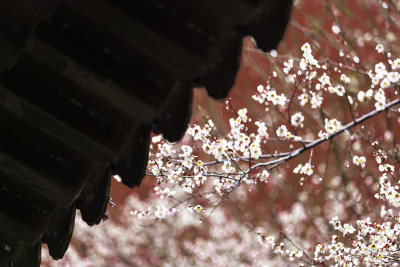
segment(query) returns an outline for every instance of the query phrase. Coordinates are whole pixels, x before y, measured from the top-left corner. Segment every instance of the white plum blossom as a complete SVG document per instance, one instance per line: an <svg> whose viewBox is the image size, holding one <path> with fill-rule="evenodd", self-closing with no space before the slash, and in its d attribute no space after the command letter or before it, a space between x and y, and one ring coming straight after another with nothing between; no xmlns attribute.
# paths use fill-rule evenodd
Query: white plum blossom
<svg viewBox="0 0 400 267"><path fill-rule="evenodd" d="M325 119L325 129L327 133L332 134L333 134L341 130L342 129L342 125L341 122L336 119Z"/></svg>
<svg viewBox="0 0 400 267"><path fill-rule="evenodd" d="M182 165L188 169L191 169L193 165L192 161L191 159L187 159L183 161L182 164Z"/></svg>
<svg viewBox="0 0 400 267"><path fill-rule="evenodd" d="M257 178L262 182L267 182L268 178L269 178L270 174L267 170L263 170L262 172L257 175Z"/></svg>
<svg viewBox="0 0 400 267"><path fill-rule="evenodd" d="M343 73L340 77L340 80L345 83L348 84L346 83L350 83L350 78L344 74Z"/></svg>
<svg viewBox="0 0 400 267"><path fill-rule="evenodd" d="M293 170L293 173L304 174L310 176L313 174L313 168L311 164L309 163L305 163L304 165L300 164Z"/></svg>
<svg viewBox="0 0 400 267"><path fill-rule="evenodd" d="M380 89L375 92L374 99L376 100L375 107L378 110L383 110L385 107L386 101L386 97L384 91L381 89Z"/></svg>
<svg viewBox="0 0 400 267"><path fill-rule="evenodd" d="M339 34L340 32L341 31L339 26L335 24L333 25L332 26L332 32L335 34Z"/></svg>
<svg viewBox="0 0 400 267"><path fill-rule="evenodd" d="M222 166L222 170L226 173L234 173L236 171L235 167L231 166L231 161L224 161L224 164Z"/></svg>
<svg viewBox="0 0 400 267"><path fill-rule="evenodd" d="M161 173L158 167L156 166L155 165L152 169L152 171L153 175L158 176L161 174Z"/></svg>
<svg viewBox="0 0 400 267"><path fill-rule="evenodd" d="M247 114L246 116L247 112L247 109L245 108L241 109L239 109L238 112L238 114L242 121L245 122L247 121Z"/></svg>
<svg viewBox="0 0 400 267"><path fill-rule="evenodd" d="M161 206L157 206L156 211L154 213L155 216L160 219L164 219L165 218L167 213L167 209L165 207Z"/></svg>
<svg viewBox="0 0 400 267"><path fill-rule="evenodd" d="M389 72L387 75L387 79L389 83L390 86L390 83L396 83L400 80L400 76L399 72ZM382 85L381 87L383 88Z"/></svg>
<svg viewBox="0 0 400 267"><path fill-rule="evenodd" d="M379 171L382 172L389 172L393 173L394 171L394 166L390 164L384 163L386 164L380 164L379 167Z"/></svg>
<svg viewBox="0 0 400 267"><path fill-rule="evenodd" d="M383 62L380 62L375 65L375 73L378 75L382 75L379 77L383 78L387 73L386 66Z"/></svg>
<svg viewBox="0 0 400 267"><path fill-rule="evenodd" d="M162 135L156 135L158 136L153 136L152 139L152 143L157 143L161 142L162 138Z"/></svg>
<svg viewBox="0 0 400 267"><path fill-rule="evenodd" d="M357 95L357 98L359 102L364 102L365 100L365 92L363 91L359 91Z"/></svg>
<svg viewBox="0 0 400 267"><path fill-rule="evenodd" d="M193 151L192 147L191 147L187 145L182 145L181 148L182 153L178 155L180 156L178 157L184 157L182 158L190 157Z"/></svg>
<svg viewBox="0 0 400 267"><path fill-rule="evenodd" d="M300 100L300 105L303 106L309 101L309 96L305 93L301 94L299 97L298 95L298 99Z"/></svg>
<svg viewBox="0 0 400 267"><path fill-rule="evenodd" d="M198 213L202 211L203 209L204 208L200 205L197 205L193 207L193 211L197 212Z"/></svg>
<svg viewBox="0 0 400 267"><path fill-rule="evenodd" d="M201 185L205 183L204 182L207 180L207 177L201 174L198 174L194 176L194 179L197 185Z"/></svg>
<svg viewBox="0 0 400 267"><path fill-rule="evenodd" d="M283 68L283 72L287 74L290 72L293 67L293 59L290 59L286 62L284 62L284 66L286 67Z"/></svg>
<svg viewBox="0 0 400 267"><path fill-rule="evenodd" d="M256 120L255 125L259 127L258 128L257 132L259 136L263 137L267 137L269 136L267 130L267 128L265 122L261 122L257 121Z"/></svg>
<svg viewBox="0 0 400 267"><path fill-rule="evenodd" d="M291 122L293 126L298 127L303 127L304 117L301 112L297 112L291 116Z"/></svg>
<svg viewBox="0 0 400 267"><path fill-rule="evenodd" d="M391 84L390 81L386 78L385 78L381 81L380 86L382 89L388 88Z"/></svg>
<svg viewBox="0 0 400 267"><path fill-rule="evenodd" d="M319 108L322 104L323 98L319 95L313 92L310 92L312 96L311 99L310 104L311 102L311 107L314 109Z"/></svg>
<svg viewBox="0 0 400 267"><path fill-rule="evenodd" d="M300 62L300 66L301 70L305 71L309 65L319 67L318 62L313 56L311 47L309 43L304 43L301 49L303 52L303 56Z"/></svg>
<svg viewBox="0 0 400 267"><path fill-rule="evenodd" d="M278 105L282 106L286 104L287 100L286 96L283 94L278 95L276 91L271 89L267 93L267 100L271 102L272 102L273 105Z"/></svg>
<svg viewBox="0 0 400 267"><path fill-rule="evenodd" d="M393 70L400 69L400 58L395 59L392 63L391 66Z"/></svg>
<svg viewBox="0 0 400 267"><path fill-rule="evenodd" d="M363 167L361 168L364 168L365 167L366 159L364 156L358 157L360 156L353 156L353 160L352 158L353 164Z"/></svg>
<svg viewBox="0 0 400 267"><path fill-rule="evenodd" d="M330 79L328 75L326 73L322 73L324 74L319 78L319 80L322 86L331 85Z"/></svg>
<svg viewBox="0 0 400 267"><path fill-rule="evenodd" d="M329 135L328 133L322 131L322 130L318 133L318 137L322 139L328 139Z"/></svg>
<svg viewBox="0 0 400 267"><path fill-rule="evenodd" d="M281 125L276 131L277 136L280 137L286 137L288 131L286 126L285 125Z"/></svg>
<svg viewBox="0 0 400 267"><path fill-rule="evenodd" d="M260 143L256 141L254 142L250 145L250 150L251 158L255 159L255 160L259 159L259 158L262 154L260 144Z"/></svg>
<svg viewBox="0 0 400 267"><path fill-rule="evenodd" d="M193 188L196 186L190 181L187 181L183 183L182 186L182 190L187 193L190 194L194 193L193 192Z"/></svg>
<svg viewBox="0 0 400 267"><path fill-rule="evenodd" d="M383 53L384 52L384 48L382 44L378 44L376 47L376 49L378 52L379 53Z"/></svg>
<svg viewBox="0 0 400 267"><path fill-rule="evenodd" d="M275 237L273 236L268 236L267 238L266 236L266 241L273 246L275 245Z"/></svg>

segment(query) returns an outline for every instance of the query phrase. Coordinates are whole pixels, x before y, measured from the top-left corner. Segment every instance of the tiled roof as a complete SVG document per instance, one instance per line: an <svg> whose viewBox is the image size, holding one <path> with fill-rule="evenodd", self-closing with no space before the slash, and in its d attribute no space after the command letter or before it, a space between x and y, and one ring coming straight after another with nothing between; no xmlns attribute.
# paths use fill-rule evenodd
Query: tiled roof
<svg viewBox="0 0 400 267"><path fill-rule="evenodd" d="M205 86L212 97L224 98L233 84L238 69L242 38L247 35L253 35L263 50L271 50L281 38L289 17L291 0L180 0L172 1L150 0L137 1L127 0L93 0L83 1L61 0L2 0L0 4L0 266L39 266L42 241L48 244L51 256L55 259L62 258L68 246L73 230L75 210L80 209L84 220L90 225L98 224L104 216L109 198L111 174L118 173L128 187L140 185L147 161L150 131L161 132L171 141L179 140L187 126L191 110L192 88L197 85Z"/></svg>

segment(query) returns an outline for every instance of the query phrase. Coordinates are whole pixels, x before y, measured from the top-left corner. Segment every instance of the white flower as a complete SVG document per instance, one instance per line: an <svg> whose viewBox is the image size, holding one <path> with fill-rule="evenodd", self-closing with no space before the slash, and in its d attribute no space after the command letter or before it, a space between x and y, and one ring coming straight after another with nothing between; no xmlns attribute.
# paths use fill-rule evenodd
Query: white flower
<svg viewBox="0 0 400 267"><path fill-rule="evenodd" d="M400 58L398 58L394 60L391 65L392 69L399 69L400 67Z"/></svg>
<svg viewBox="0 0 400 267"><path fill-rule="evenodd" d="M301 112L299 112L295 113L292 117L291 115L291 122L293 126L298 127L303 127L303 126L304 117Z"/></svg>
<svg viewBox="0 0 400 267"><path fill-rule="evenodd" d="M154 214L157 218L161 219L165 218L167 209L165 207L161 206L157 206L156 210Z"/></svg>
<svg viewBox="0 0 400 267"><path fill-rule="evenodd" d="M284 136L286 139L289 139L293 137L292 133L288 131L287 131Z"/></svg>
<svg viewBox="0 0 400 267"><path fill-rule="evenodd" d="M175 183L178 179L178 175L174 173L175 174L172 174L168 175L168 181L171 183Z"/></svg>
<svg viewBox="0 0 400 267"><path fill-rule="evenodd" d="M323 74L319 79L319 80L322 85L323 86L327 85L331 85L329 76L325 73L323 73Z"/></svg>
<svg viewBox="0 0 400 267"><path fill-rule="evenodd" d="M331 93L336 93L336 87L330 86L328 88L328 92Z"/></svg>
<svg viewBox="0 0 400 267"><path fill-rule="evenodd" d="M397 83L400 79L400 74L397 72L390 72L387 74L387 78L390 83Z"/></svg>
<svg viewBox="0 0 400 267"><path fill-rule="evenodd" d="M200 205L195 205L197 206L193 207L193 211L198 212L198 213L202 211L203 209L204 208Z"/></svg>
<svg viewBox="0 0 400 267"><path fill-rule="evenodd" d="M333 26L332 24L332 32L335 34L339 34L341 30L340 30L339 26L334 24Z"/></svg>
<svg viewBox="0 0 400 267"><path fill-rule="evenodd" d="M163 195L171 196L175 194L175 191L173 191L169 188L164 188L166 189L162 190L160 194Z"/></svg>
<svg viewBox="0 0 400 267"><path fill-rule="evenodd" d="M366 159L364 156L359 157L357 156L353 156L353 160L352 158L353 164L363 167L361 168L364 168L365 167Z"/></svg>
<svg viewBox="0 0 400 267"><path fill-rule="evenodd" d="M311 101L311 107L315 109L320 107L322 104L323 97L322 99L322 97L318 95L313 92L309 92L313 95L312 96L310 103Z"/></svg>
<svg viewBox="0 0 400 267"><path fill-rule="evenodd" d="M247 109L245 108L241 109L239 109L238 112L237 112L243 122L246 122L247 120L247 114L246 116L247 112Z"/></svg>
<svg viewBox="0 0 400 267"><path fill-rule="evenodd" d="M270 236L266 237L266 240L269 244L274 245L275 243L274 244L275 240L275 238L273 236Z"/></svg>
<svg viewBox="0 0 400 267"><path fill-rule="evenodd" d="M207 179L207 177L202 175L203 174L199 174L195 176L194 179L195 180L197 185L199 185L204 184L204 183Z"/></svg>
<svg viewBox="0 0 400 267"><path fill-rule="evenodd" d="M385 75L387 71L386 72L386 67L384 63L382 62L380 62L376 64L375 67L375 73L378 74Z"/></svg>
<svg viewBox="0 0 400 267"><path fill-rule="evenodd" d="M348 77L344 74L342 74L340 78L340 80L344 82L345 83L350 83L350 78Z"/></svg>
<svg viewBox="0 0 400 267"><path fill-rule="evenodd" d="M213 149L211 145L207 143L203 143L202 148L205 153L209 154L211 153Z"/></svg>
<svg viewBox="0 0 400 267"><path fill-rule="evenodd" d="M277 94L275 90L269 90L266 95L268 101L272 102L273 105L280 105L282 106L286 104L287 100L286 96L282 94L280 95Z"/></svg>
<svg viewBox="0 0 400 267"><path fill-rule="evenodd" d="M385 94L383 90L381 89L379 89L379 90L375 92L374 98L377 102L375 104L376 109L379 110L383 110L385 108L386 100Z"/></svg>
<svg viewBox="0 0 400 267"><path fill-rule="evenodd" d="M365 94L364 91L359 91L357 95L357 98L359 102L364 102L365 98Z"/></svg>
<svg viewBox="0 0 400 267"><path fill-rule="evenodd" d="M284 64L285 68L283 69L284 73L288 74L292 68L293 66L293 59L289 59L286 63L285 61Z"/></svg>
<svg viewBox="0 0 400 267"><path fill-rule="evenodd" d="M189 181L185 182L187 183L182 184L182 187L183 191L189 194L192 194L194 185Z"/></svg>
<svg viewBox="0 0 400 267"><path fill-rule="evenodd" d="M298 251L295 253L295 257L300 259L303 255L303 251Z"/></svg>
<svg viewBox="0 0 400 267"><path fill-rule="evenodd" d="M311 47L309 43L307 41L301 48L301 50L305 53L311 53Z"/></svg>
<svg viewBox="0 0 400 267"><path fill-rule="evenodd" d="M337 95L342 96L344 95L345 91L345 90L344 86L340 85L336 85L338 86L335 86L335 90Z"/></svg>
<svg viewBox="0 0 400 267"><path fill-rule="evenodd" d="M187 157L191 155L193 151L192 147L191 147L187 145L182 145L181 147L181 151L184 153L180 154L179 153L179 157L183 157L183 158Z"/></svg>
<svg viewBox="0 0 400 267"><path fill-rule="evenodd" d="M159 135L152 137L152 143L159 143L162 139L162 135Z"/></svg>
<svg viewBox="0 0 400 267"><path fill-rule="evenodd" d="M183 161L182 164L182 165L188 169L191 169L193 165L192 161L191 159L187 159Z"/></svg>
<svg viewBox="0 0 400 267"><path fill-rule="evenodd" d="M318 137L322 139L328 139L329 135L328 133L322 131L322 130L318 133Z"/></svg>
<svg viewBox="0 0 400 267"><path fill-rule="evenodd" d="M267 170L263 170L261 173L261 174L258 175L259 180L262 182L266 182L268 178L270 175L270 174Z"/></svg>
<svg viewBox="0 0 400 267"><path fill-rule="evenodd" d="M156 195L160 195L162 193L162 189L161 188L157 186L157 187L154 188L154 190L156 193Z"/></svg>
<svg viewBox="0 0 400 267"><path fill-rule="evenodd" d="M307 163L303 164L305 165L299 164L293 171L293 173L305 174L309 176L311 176L313 174L313 170L311 164Z"/></svg>
<svg viewBox="0 0 400 267"><path fill-rule="evenodd" d="M344 236L345 235L348 233L352 234L353 233L357 230L351 225L346 223L347 224L344 224L342 232Z"/></svg>
<svg viewBox="0 0 400 267"><path fill-rule="evenodd" d="M250 149L251 157L256 160L260 157L262 153L261 152L260 144L258 142L254 142L250 145Z"/></svg>
<svg viewBox="0 0 400 267"><path fill-rule="evenodd" d="M254 123L258 126L258 130L257 131L259 136L264 137L268 137L267 128L265 124L265 122L261 122L257 121Z"/></svg>
<svg viewBox="0 0 400 267"><path fill-rule="evenodd" d="M311 165L308 163L304 164L304 165L300 171L301 174L305 174L309 176L311 176L313 174L313 170Z"/></svg>
<svg viewBox="0 0 400 267"><path fill-rule="evenodd" d="M271 102L272 102L276 101L277 95L277 94L275 90L269 90L266 95L267 95L267 100ZM276 104L275 102L274 104Z"/></svg>
<svg viewBox="0 0 400 267"><path fill-rule="evenodd" d="M241 140L243 144L248 145L250 142L251 141L249 136L248 136L244 134L242 134L242 136Z"/></svg>
<svg viewBox="0 0 400 267"><path fill-rule="evenodd" d="M222 167L222 170L227 173L232 173L236 171L236 169L235 168L231 166L231 162L229 161L224 161L224 163Z"/></svg>
<svg viewBox="0 0 400 267"><path fill-rule="evenodd" d="M380 75L375 75L374 78L373 76L371 81L373 85L378 85L380 81L381 77Z"/></svg>
<svg viewBox="0 0 400 267"><path fill-rule="evenodd" d="M386 78L385 78L381 81L380 86L383 90L384 89L390 87L390 83L391 84L389 80Z"/></svg>
<svg viewBox="0 0 400 267"><path fill-rule="evenodd" d="M378 44L376 47L377 52L379 53L383 53L384 52L384 48L382 44Z"/></svg>
<svg viewBox="0 0 400 267"><path fill-rule="evenodd" d="M368 98L372 98L374 92L370 87L370 90L369 88L365 94L366 97Z"/></svg>
<svg viewBox="0 0 400 267"><path fill-rule="evenodd" d="M302 167L302 166L300 163L293 171L293 173L299 173Z"/></svg>
<svg viewBox="0 0 400 267"><path fill-rule="evenodd" d="M382 172L386 172L388 171L392 173L394 172L394 166L390 164L380 164L379 167L379 171Z"/></svg>
<svg viewBox="0 0 400 267"><path fill-rule="evenodd" d="M375 105L376 110L384 110L385 108L385 103L383 102L376 102Z"/></svg>
<svg viewBox="0 0 400 267"><path fill-rule="evenodd" d="M312 52L311 47L309 43L305 43L301 48L301 49L303 52L303 57L300 62L300 67L303 71L307 69L307 64L318 66L318 62L314 58L312 55Z"/></svg>
<svg viewBox="0 0 400 267"><path fill-rule="evenodd" d="M377 252L378 250L378 246L374 243L373 243L369 245L369 250L372 252Z"/></svg>
<svg viewBox="0 0 400 267"><path fill-rule="evenodd" d="M305 93L301 94L299 97L298 95L298 99L300 100L300 105L303 106L309 101L309 96Z"/></svg>
<svg viewBox="0 0 400 267"><path fill-rule="evenodd" d="M325 129L329 134L333 134L342 129L342 125L341 122L335 119L330 119L332 120L325 119Z"/></svg>
<svg viewBox="0 0 400 267"><path fill-rule="evenodd" d="M300 60L300 64L299 65L301 70L305 71L307 68L307 62L305 58L303 58Z"/></svg>
<svg viewBox="0 0 400 267"><path fill-rule="evenodd" d="M281 125L276 131L277 136L280 137L285 137L288 131L285 125Z"/></svg>
<svg viewBox="0 0 400 267"><path fill-rule="evenodd" d="M158 167L156 166L155 165L152 169L152 171L153 175L157 176L160 175L160 171Z"/></svg>
<svg viewBox="0 0 400 267"><path fill-rule="evenodd" d="M160 149L160 153L164 156L166 157L170 156L173 151L172 150L172 145L167 143L164 143L160 148L160 146L159 144Z"/></svg>

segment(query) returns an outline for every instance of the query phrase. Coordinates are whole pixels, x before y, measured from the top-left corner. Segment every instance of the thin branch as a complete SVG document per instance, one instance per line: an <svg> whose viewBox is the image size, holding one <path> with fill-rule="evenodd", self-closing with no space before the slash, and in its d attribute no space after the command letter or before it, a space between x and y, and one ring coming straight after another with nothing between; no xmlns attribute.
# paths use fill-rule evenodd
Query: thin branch
<svg viewBox="0 0 400 267"><path fill-rule="evenodd" d="M307 150L311 149L324 142L332 139L338 135L355 126L379 114L395 105L400 104L400 99L397 99L385 105L385 108L381 110L374 110L351 122L346 125L340 130L325 139L321 138L313 142L306 145L306 146L293 151L288 155L275 160L262 163L255 164L252 168L247 171L247 173L251 172L254 169L260 167L276 164L278 163L278 165L289 160L294 157L302 153Z"/></svg>

